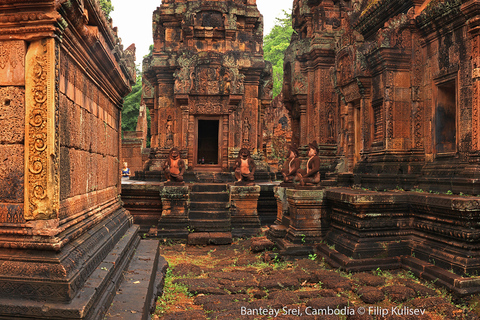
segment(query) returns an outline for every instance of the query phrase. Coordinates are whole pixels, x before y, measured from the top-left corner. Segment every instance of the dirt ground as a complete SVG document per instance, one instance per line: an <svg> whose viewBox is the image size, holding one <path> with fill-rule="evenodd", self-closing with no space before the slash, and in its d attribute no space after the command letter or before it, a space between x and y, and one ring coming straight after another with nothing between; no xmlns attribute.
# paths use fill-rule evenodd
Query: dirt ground
<svg viewBox="0 0 480 320"><path fill-rule="evenodd" d="M165 241L161 246L161 255L165 257L169 264L163 296L158 299L155 312L151 319L167 319L171 320L198 319L356 319L480 319L480 297L475 296L459 299L452 296L444 289L436 287L431 283L419 280L410 272L403 270L378 270L364 273L347 273L331 268L316 255L311 255L303 259L292 261L283 261L275 257L276 248L266 252L254 253L250 250L252 239L237 239L232 245L220 246L190 246L183 243Z"/></svg>

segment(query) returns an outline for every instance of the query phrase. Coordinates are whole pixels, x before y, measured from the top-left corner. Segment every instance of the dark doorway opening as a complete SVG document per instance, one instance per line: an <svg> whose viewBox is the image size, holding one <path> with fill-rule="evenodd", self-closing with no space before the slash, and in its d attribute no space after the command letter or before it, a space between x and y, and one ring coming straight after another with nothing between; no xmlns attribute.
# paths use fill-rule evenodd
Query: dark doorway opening
<svg viewBox="0 0 480 320"><path fill-rule="evenodd" d="M456 87L455 80L441 84L438 87L437 104L435 112L435 148L437 153L441 153L456 152Z"/></svg>
<svg viewBox="0 0 480 320"><path fill-rule="evenodd" d="M219 121L217 120L198 120L198 129L197 162L198 164L213 165L218 165L218 151Z"/></svg>

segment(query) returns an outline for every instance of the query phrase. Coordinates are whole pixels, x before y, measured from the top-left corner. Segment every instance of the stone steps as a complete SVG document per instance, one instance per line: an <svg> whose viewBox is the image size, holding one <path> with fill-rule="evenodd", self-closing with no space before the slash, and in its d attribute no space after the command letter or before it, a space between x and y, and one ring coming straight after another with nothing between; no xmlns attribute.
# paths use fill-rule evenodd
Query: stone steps
<svg viewBox="0 0 480 320"><path fill-rule="evenodd" d="M203 184L192 184L190 196L189 227L192 231L188 238L190 243L210 243L209 237L216 233L222 232L228 234L231 238L231 218L229 206L229 196L227 184L207 183ZM222 234L221 239L225 238L225 234ZM226 242L223 239L221 242Z"/></svg>
<svg viewBox="0 0 480 320"><path fill-rule="evenodd" d="M156 299L163 292L164 277L168 264L164 258L159 256L159 244L157 240L141 240L130 263L124 272L124 278L120 286L117 291L112 303L107 312L104 319L109 320L145 320L150 319L150 314L154 312Z"/></svg>
<svg viewBox="0 0 480 320"><path fill-rule="evenodd" d="M228 192L227 184L223 183L196 183L191 185L191 191L192 193L199 192L205 193L206 192Z"/></svg>
<svg viewBox="0 0 480 320"><path fill-rule="evenodd" d="M214 192L200 192L196 191L198 192L191 192L190 195L190 201L194 203L199 203L204 202L202 203L219 202L228 202L229 200L229 195L226 191Z"/></svg>
<svg viewBox="0 0 480 320"><path fill-rule="evenodd" d="M231 230L231 220L229 219L203 219L201 220L190 220L190 224L189 225L190 229L195 230L192 232L230 232Z"/></svg>
<svg viewBox="0 0 480 320"><path fill-rule="evenodd" d="M230 212L224 208L225 209L211 210L190 210L189 215L189 219L192 220L199 220L197 219L203 220L214 219L225 220L230 219Z"/></svg>
<svg viewBox="0 0 480 320"><path fill-rule="evenodd" d="M20 308L17 300L6 297L0 298L0 308L4 311L0 319L30 319L59 320L70 319L87 320L110 319L123 320L150 319L150 315L155 305L156 298L163 288L164 275L166 270L166 260L159 256L158 240L140 240L138 233L139 227L133 224L111 250L98 264L87 278L84 285L70 302L47 303L44 301L27 299L23 300ZM129 302L128 308L125 304L116 304L120 292L125 301ZM23 309L26 316L19 317L18 312L19 308ZM130 282L141 281L138 285L128 286ZM112 300L114 305L118 305L118 309L112 309ZM120 313L121 309L129 310L129 312ZM129 274L135 280L129 282Z"/></svg>

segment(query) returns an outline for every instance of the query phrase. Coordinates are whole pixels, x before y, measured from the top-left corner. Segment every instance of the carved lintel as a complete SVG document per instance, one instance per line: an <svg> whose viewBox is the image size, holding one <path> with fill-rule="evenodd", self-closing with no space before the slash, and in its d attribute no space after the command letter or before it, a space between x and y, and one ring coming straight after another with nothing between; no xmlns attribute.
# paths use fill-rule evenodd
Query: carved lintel
<svg viewBox="0 0 480 320"><path fill-rule="evenodd" d="M26 88L25 97L26 105L25 132L25 199L24 214L26 220L33 220L56 219L59 207L59 181L58 174L59 152L56 110L56 45L53 37L32 42L29 47L26 58Z"/></svg>

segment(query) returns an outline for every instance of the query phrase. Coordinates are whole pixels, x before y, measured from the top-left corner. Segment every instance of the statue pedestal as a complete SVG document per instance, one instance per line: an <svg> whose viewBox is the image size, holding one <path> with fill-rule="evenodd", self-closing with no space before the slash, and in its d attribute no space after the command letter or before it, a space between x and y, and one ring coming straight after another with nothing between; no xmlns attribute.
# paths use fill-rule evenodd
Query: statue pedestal
<svg viewBox="0 0 480 320"><path fill-rule="evenodd" d="M260 186L230 186L230 205L231 219L232 235L233 237L252 236L257 234L260 230L260 222L257 210L257 204L260 193Z"/></svg>
<svg viewBox="0 0 480 320"><path fill-rule="evenodd" d="M321 240L328 230L329 224L329 218L324 199L324 190L310 190L286 189L286 195L289 207L290 219L290 225L287 234L286 239L293 243L300 244L317 242Z"/></svg>
<svg viewBox="0 0 480 320"><path fill-rule="evenodd" d="M288 226L290 221L289 217L288 208L288 203L286 194L287 188L282 186L276 186L278 187L274 187L274 192L277 203L277 218L275 222L276 225L284 225Z"/></svg>
<svg viewBox="0 0 480 320"><path fill-rule="evenodd" d="M188 228L189 220L188 216L189 206L189 186L164 186L160 193L162 205L162 214L159 220L156 235L159 237L163 237L185 239L187 238L189 233Z"/></svg>

